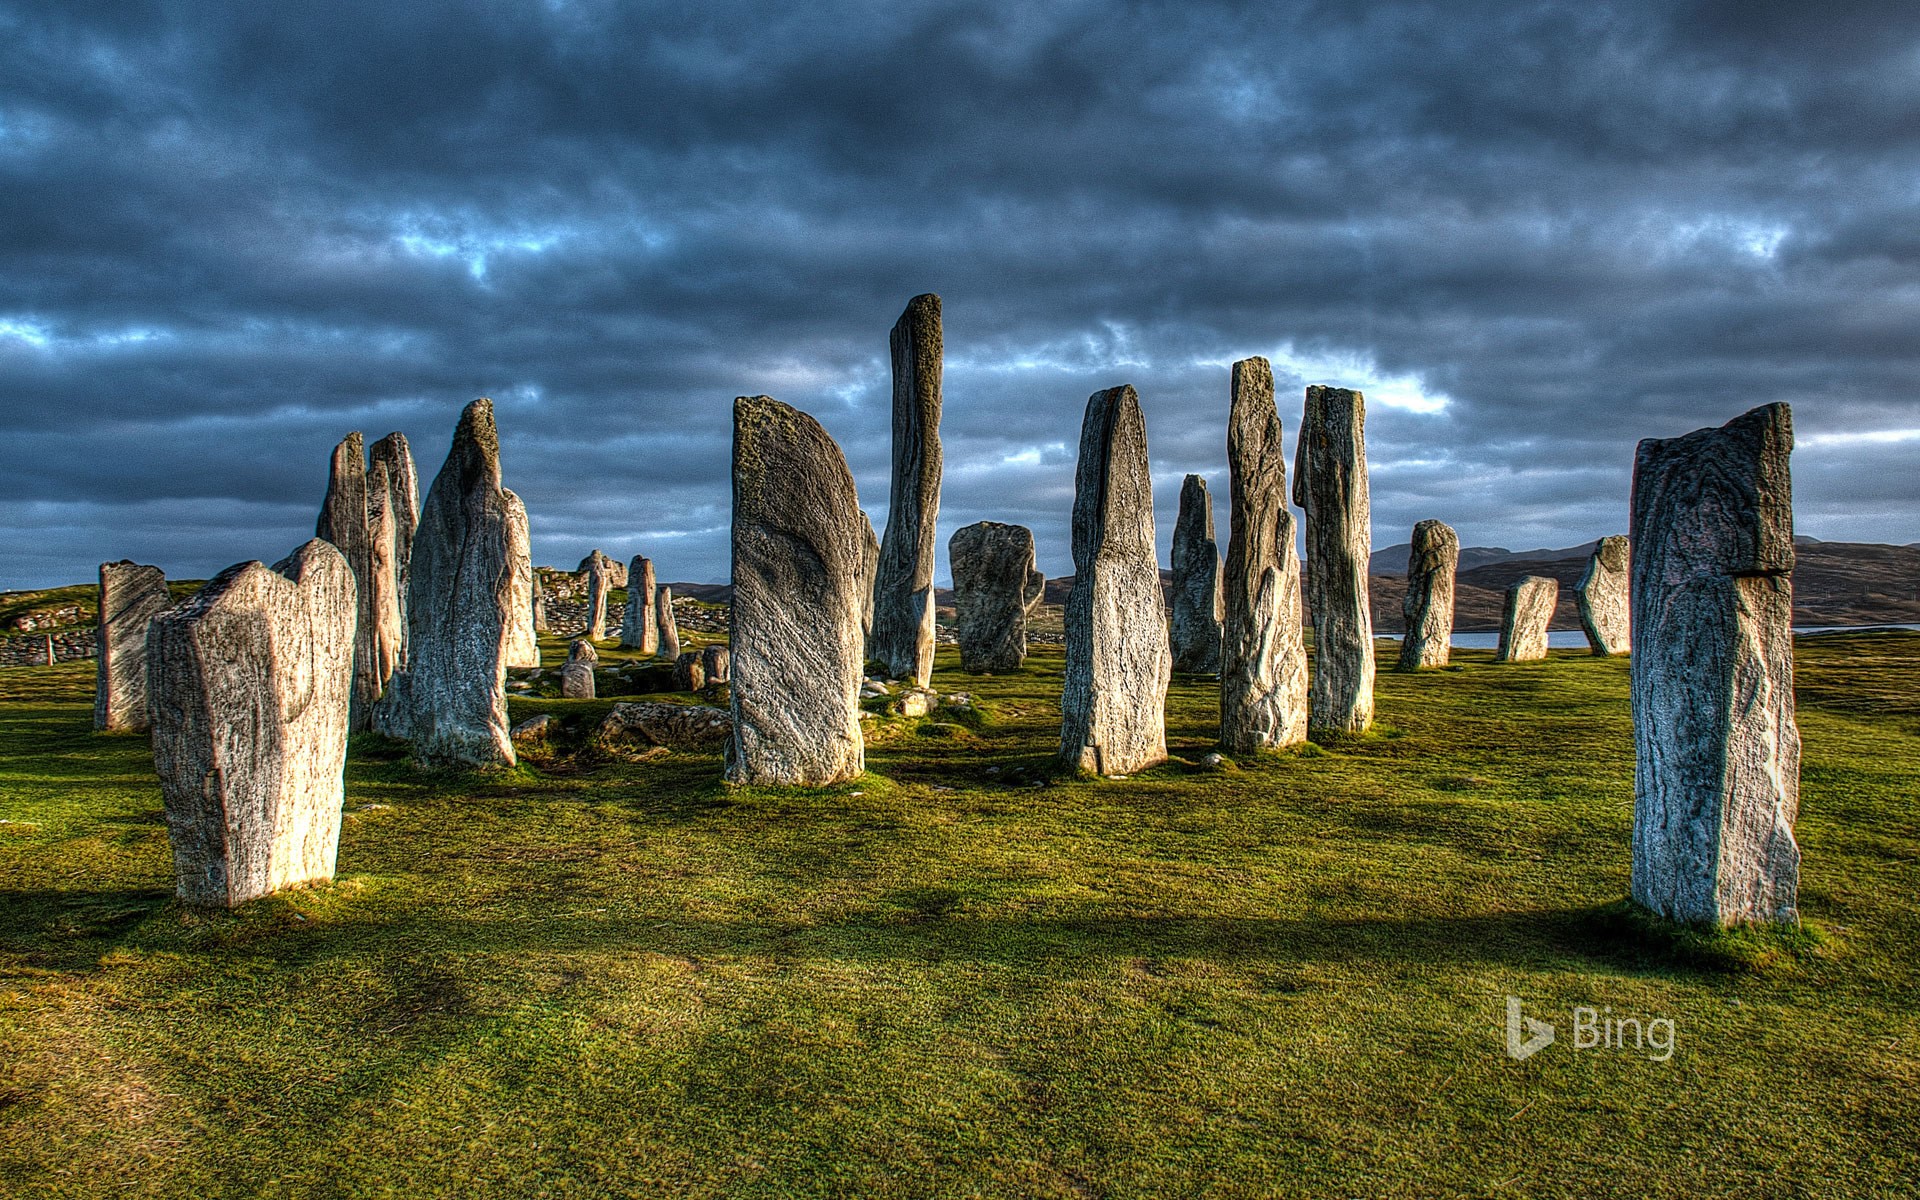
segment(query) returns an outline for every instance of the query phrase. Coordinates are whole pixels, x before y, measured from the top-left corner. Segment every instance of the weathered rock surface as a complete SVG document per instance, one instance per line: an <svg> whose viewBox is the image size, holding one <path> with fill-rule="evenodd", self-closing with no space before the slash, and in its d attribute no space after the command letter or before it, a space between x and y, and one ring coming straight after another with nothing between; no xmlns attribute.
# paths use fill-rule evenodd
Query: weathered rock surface
<svg viewBox="0 0 1920 1200"><path fill-rule="evenodd" d="M1314 385L1306 389L1304 421L1298 437L1293 491L1295 504L1306 510L1308 607L1313 615L1315 638L1308 713L1311 730L1332 733L1362 733L1372 725L1375 666L1368 587L1368 569L1371 551L1370 503L1364 433L1364 397L1356 390Z"/></svg>
<svg viewBox="0 0 1920 1200"><path fill-rule="evenodd" d="M715 707L664 702L617 702L595 732L599 740L611 742L627 741L672 748L696 748L725 742L733 731L733 720L726 711Z"/></svg>
<svg viewBox="0 0 1920 1200"><path fill-rule="evenodd" d="M516 746L523 746L547 740L558 725L551 714L540 713L513 726L509 734Z"/></svg>
<svg viewBox="0 0 1920 1200"><path fill-rule="evenodd" d="M864 640L870 638L873 621L873 596L880 552L880 541L867 514L863 509L860 515L862 524L860 532L863 540L863 594L861 614L861 627Z"/></svg>
<svg viewBox="0 0 1920 1200"><path fill-rule="evenodd" d="M1171 670L1166 613L1159 579L1145 423L1134 388L1125 385L1094 394L1089 400L1080 441L1071 541L1076 574L1065 608L1066 662L1062 706L1061 759L1075 769L1105 775L1130 773L1166 760L1164 708Z"/></svg>
<svg viewBox="0 0 1920 1200"><path fill-rule="evenodd" d="M707 646L702 652L702 664L706 683L710 685L729 683L731 678L731 656L728 646L715 644Z"/></svg>
<svg viewBox="0 0 1920 1200"><path fill-rule="evenodd" d="M149 622L171 604L163 572L159 568L123 560L100 565L98 591L97 672L94 724L96 730L137 731L149 728L146 642Z"/></svg>
<svg viewBox="0 0 1920 1200"><path fill-rule="evenodd" d="M704 663L704 653L700 650L685 650L675 660L673 671L674 690L679 691L697 692L706 686L707 681Z"/></svg>
<svg viewBox="0 0 1920 1200"><path fill-rule="evenodd" d="M942 404L942 337L940 297L927 293L913 298L892 330L893 410L892 472L889 511L875 576L872 625L867 652L893 675L925 686L931 677L935 624L933 586L938 508L943 461L938 429Z"/></svg>
<svg viewBox="0 0 1920 1200"><path fill-rule="evenodd" d="M1795 716L1791 618L1794 549L1790 463L1793 435L1789 406L1773 404L1752 410L1721 428L1638 444L1630 521L1633 652L1630 667L1636 748L1632 897L1650 910L1677 921L1715 925L1796 921L1800 852L1793 835L1798 806L1800 742Z"/></svg>
<svg viewBox="0 0 1920 1200"><path fill-rule="evenodd" d="M588 626L584 636L595 641L605 639L607 632L607 598L614 586L614 562L596 548L582 564L587 575L588 589Z"/></svg>
<svg viewBox="0 0 1920 1200"><path fill-rule="evenodd" d="M1223 583L1221 741L1229 750L1242 754L1306 741L1308 674L1302 627L1301 573L1295 545L1295 520L1286 507L1287 483L1281 420L1277 414L1270 364L1257 356L1233 364L1227 447L1230 484L1230 529Z"/></svg>
<svg viewBox="0 0 1920 1200"><path fill-rule="evenodd" d="M406 606L412 548L417 526L420 501L417 472L407 440L401 433L393 432L375 442L369 449L369 479L377 470L383 473L385 484L385 510L392 523L391 563L392 623L391 644L381 646L381 658L392 665L382 677L383 683L405 667L408 632ZM386 630L389 617L383 612L380 628ZM369 500L371 506L374 497L370 489Z"/></svg>
<svg viewBox="0 0 1920 1200"><path fill-rule="evenodd" d="M727 778L734 783L762 785L824 785L851 778L864 770L864 748L856 704L863 660L860 585L866 559L856 487L839 448L813 418L766 396L736 399L733 456L731 705L734 730L727 757Z"/></svg>
<svg viewBox="0 0 1920 1200"><path fill-rule="evenodd" d="M1396 669L1409 672L1425 667L1444 667L1450 663L1450 646L1454 617L1454 592L1460 549L1457 534L1451 527L1437 520L1423 520L1413 527L1403 605L1404 633Z"/></svg>
<svg viewBox="0 0 1920 1200"><path fill-rule="evenodd" d="M351 724L355 731L370 727L372 706L380 698L383 682L378 673L378 656L375 642L372 568L368 519L367 467L363 435L353 431L333 449L328 484L316 525L316 536L336 547L346 560L355 578L358 627L355 632Z"/></svg>
<svg viewBox="0 0 1920 1200"><path fill-rule="evenodd" d="M564 698L575 699L594 699L596 695L594 671L598 663L597 653L590 640L581 637L570 643L569 655L561 669L561 693Z"/></svg>
<svg viewBox="0 0 1920 1200"><path fill-rule="evenodd" d="M905 689L892 701L891 708L896 714L908 718L917 718L929 715L939 706L940 700L938 693L933 690L909 686Z"/></svg>
<svg viewBox="0 0 1920 1200"><path fill-rule="evenodd" d="M1204 476L1189 473L1183 482L1179 513L1172 540L1172 596L1170 632L1174 671L1197 674L1214 674L1220 672L1223 607L1222 564L1214 534L1214 518L1210 493Z"/></svg>
<svg viewBox="0 0 1920 1200"><path fill-rule="evenodd" d="M369 632L374 674L382 693L393 674L400 668L405 644L402 613L404 607L399 596L400 570L397 554L400 518L394 507L396 501L386 462L374 458L369 465L367 479L367 556L368 576L363 589L367 606L359 615L359 621ZM370 725L372 712L369 705L366 716ZM414 514L408 513L407 522L414 520Z"/></svg>
<svg viewBox="0 0 1920 1200"><path fill-rule="evenodd" d="M653 565L647 557L637 556L631 560L628 571L628 599L623 612L620 642L621 647L636 649L645 654L657 653L659 641L659 625L655 606L657 585Z"/></svg>
<svg viewBox="0 0 1920 1200"><path fill-rule="evenodd" d="M336 861L353 677L356 584L349 562L333 545L315 538L271 570L256 562L230 567L183 604L154 616L147 636L155 766L161 783L180 899L190 904L226 908L294 885L331 878Z"/></svg>
<svg viewBox="0 0 1920 1200"><path fill-rule="evenodd" d="M585 577L590 581L591 577L596 571L606 576L610 587L618 588L628 586L629 576L627 568L619 562L596 548L587 557L582 559L575 574Z"/></svg>
<svg viewBox="0 0 1920 1200"><path fill-rule="evenodd" d="M502 486L498 437L489 400L472 402L462 414L446 461L429 490L414 539L408 597L408 669L393 680L377 721L385 732L412 741L415 755L425 762L511 766L516 760L509 735L504 690L506 659L516 622L530 623L530 593L518 592L514 543L516 498Z"/></svg>
<svg viewBox="0 0 1920 1200"><path fill-rule="evenodd" d="M508 515L508 538L507 549L510 585L505 663L509 668L531 668L540 666L540 655L533 611L532 597L536 586L531 554L529 521L525 506L515 492L502 488Z"/></svg>
<svg viewBox="0 0 1920 1200"><path fill-rule="evenodd" d="M537 633L550 631L546 609L546 595L544 590L536 579L534 586L534 592L531 607L531 617L533 628Z"/></svg>
<svg viewBox="0 0 1920 1200"><path fill-rule="evenodd" d="M1575 588L1576 606L1592 652L1598 657L1628 653L1630 647L1630 545L1628 537L1616 535L1601 539Z"/></svg>
<svg viewBox="0 0 1920 1200"><path fill-rule="evenodd" d="M674 612L672 592L670 586L662 585L656 588L655 607L658 621L657 656L661 661L673 662L677 660L681 651L677 624Z"/></svg>
<svg viewBox="0 0 1920 1200"><path fill-rule="evenodd" d="M1045 576L1035 568L1035 550L1031 530L1021 526L984 521L957 530L949 540L949 559L954 585L955 625L962 669L973 674L1012 671L1021 667L1027 652L1027 619L1044 595Z"/></svg>
<svg viewBox="0 0 1920 1200"><path fill-rule="evenodd" d="M1513 662L1545 659L1548 647L1548 628L1558 597L1558 582L1552 578L1529 575L1515 581L1507 591L1496 662Z"/></svg>

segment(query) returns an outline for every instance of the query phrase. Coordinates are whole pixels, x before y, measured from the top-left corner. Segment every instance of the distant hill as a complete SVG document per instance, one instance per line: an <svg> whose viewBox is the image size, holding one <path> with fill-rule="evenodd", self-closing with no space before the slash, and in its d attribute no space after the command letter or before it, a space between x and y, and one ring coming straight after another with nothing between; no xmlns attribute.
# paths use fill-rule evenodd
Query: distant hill
<svg viewBox="0 0 1920 1200"><path fill-rule="evenodd" d="M1459 570L1464 571L1506 561L1556 561L1566 559L1586 560L1598 541L1561 549L1540 549L1516 552L1504 548L1482 547L1463 547L1460 553ZM1370 560L1370 574L1405 576L1410 550L1410 543L1401 543L1372 553Z"/></svg>

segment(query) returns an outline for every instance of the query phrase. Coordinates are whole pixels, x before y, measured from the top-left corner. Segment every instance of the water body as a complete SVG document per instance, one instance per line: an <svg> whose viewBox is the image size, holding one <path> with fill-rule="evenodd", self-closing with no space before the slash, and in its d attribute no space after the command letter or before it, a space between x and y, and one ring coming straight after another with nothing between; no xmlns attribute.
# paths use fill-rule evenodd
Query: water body
<svg viewBox="0 0 1920 1200"><path fill-rule="evenodd" d="M1452 633L1450 646L1460 649L1497 649L1499 638L1497 631L1457 632ZM1857 632L1867 629L1887 629L1920 630L1920 624L1887 623L1868 626L1834 626L1796 627L1794 633L1799 636L1833 633ZM1549 649L1585 649L1588 645L1584 632L1577 630L1548 632ZM1397 642L1402 639L1400 634L1378 633L1378 639Z"/></svg>

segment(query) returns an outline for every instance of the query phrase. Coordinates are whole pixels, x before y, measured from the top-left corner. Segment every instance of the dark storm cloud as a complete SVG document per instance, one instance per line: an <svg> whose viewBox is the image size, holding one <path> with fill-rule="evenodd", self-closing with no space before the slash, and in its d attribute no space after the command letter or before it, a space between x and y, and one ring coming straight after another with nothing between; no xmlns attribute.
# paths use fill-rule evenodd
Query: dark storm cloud
<svg viewBox="0 0 1920 1200"><path fill-rule="evenodd" d="M1634 441L1699 428L1771 399L1796 403L1801 528L1820 537L1919 539L1920 241L1913 218L1920 12L1903 3L1319 5L626 5L585 2L453 5L0 4L0 574L4 587L70 581L123 554L192 574L283 551L309 531L331 445L349 429L407 432L429 477L466 399L496 398L510 484L528 500L539 560L571 566L590 546L656 556L667 579L725 576L730 398L763 391L812 411L842 443L876 525L886 518L887 327L915 291L945 297L948 366L942 534L984 517L1032 524L1049 571L1065 570L1074 455L1087 394L1124 380L1143 392L1165 531L1183 472L1206 472L1222 492L1227 365L1251 353L1272 356L1290 434L1304 383L1343 382L1368 391L1377 545L1439 515L1475 544L1566 545L1622 528Z"/></svg>

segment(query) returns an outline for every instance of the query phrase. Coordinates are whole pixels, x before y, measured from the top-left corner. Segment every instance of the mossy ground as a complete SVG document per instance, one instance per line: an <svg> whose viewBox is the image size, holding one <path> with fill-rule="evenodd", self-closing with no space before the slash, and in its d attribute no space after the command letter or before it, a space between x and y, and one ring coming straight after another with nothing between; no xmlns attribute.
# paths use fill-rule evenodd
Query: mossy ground
<svg viewBox="0 0 1920 1200"><path fill-rule="evenodd" d="M1876 633L1802 641L1804 934L1700 936L1650 925L1621 902L1627 884L1632 755L1625 663L1557 653L1546 663L1502 666L1469 651L1454 671L1380 676L1378 732L1209 774L1196 765L1215 740L1212 684L1176 680L1168 712L1176 762L1125 781L1038 781L1057 736L1058 650L1039 649L1023 674L971 678L943 651L935 686L976 696L979 718L886 723L874 736L867 778L818 793L726 789L714 754L670 753L632 762L560 754L496 777L423 774L377 738L355 745L337 881L221 914L176 906L162 808L143 740L89 732L92 664L0 671L0 1194L338 1197L373 1195L1603 1196L1912 1195L1920 1133L1920 636ZM1575 1004L1677 1023L1674 1056L1572 1048L1567 1014ZM1502 1051L1506 996L1560 1026L1560 1041L1522 1062ZM605 703L534 700L513 709L585 717Z"/></svg>

